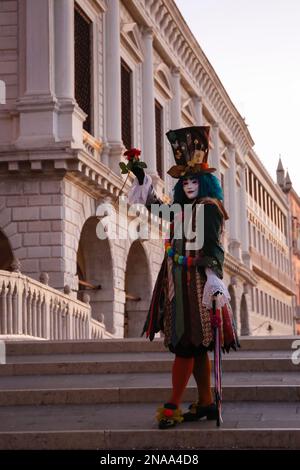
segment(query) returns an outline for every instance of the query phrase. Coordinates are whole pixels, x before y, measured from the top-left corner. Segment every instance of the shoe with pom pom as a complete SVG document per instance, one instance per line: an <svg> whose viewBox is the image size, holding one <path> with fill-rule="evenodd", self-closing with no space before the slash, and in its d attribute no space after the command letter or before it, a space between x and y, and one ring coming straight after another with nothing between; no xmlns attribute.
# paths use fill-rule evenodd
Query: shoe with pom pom
<svg viewBox="0 0 300 470"><path fill-rule="evenodd" d="M165 403L162 407L158 408L156 418L158 422L158 425L159 429L165 429L176 426L178 424L184 421L181 410L174 404L172 403Z"/></svg>

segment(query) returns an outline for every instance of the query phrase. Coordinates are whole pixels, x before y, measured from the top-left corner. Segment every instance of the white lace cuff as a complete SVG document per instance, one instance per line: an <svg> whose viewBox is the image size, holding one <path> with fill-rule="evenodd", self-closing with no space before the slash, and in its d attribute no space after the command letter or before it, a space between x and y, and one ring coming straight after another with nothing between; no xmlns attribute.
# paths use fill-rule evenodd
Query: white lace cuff
<svg viewBox="0 0 300 470"><path fill-rule="evenodd" d="M152 184L152 180L150 176L145 174L143 183L144 184L140 185L136 176L131 187L128 192L128 200L129 204L133 204L137 203L144 204L146 203L149 191L150 188Z"/></svg>
<svg viewBox="0 0 300 470"><path fill-rule="evenodd" d="M213 295L218 291L222 294L216 297L216 307L217 309L222 307L226 304L230 302L231 298L227 288L224 283L210 268L206 268L205 271L207 278L207 280L204 287L202 303L208 308L212 308Z"/></svg>

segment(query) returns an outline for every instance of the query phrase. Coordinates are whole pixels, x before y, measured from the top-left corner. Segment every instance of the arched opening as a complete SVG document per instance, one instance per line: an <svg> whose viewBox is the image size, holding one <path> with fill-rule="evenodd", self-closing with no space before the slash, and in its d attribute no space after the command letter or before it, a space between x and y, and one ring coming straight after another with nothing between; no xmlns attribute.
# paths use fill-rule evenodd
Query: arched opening
<svg viewBox="0 0 300 470"><path fill-rule="evenodd" d="M146 254L144 249L140 241L136 239L133 243L130 248L127 260L126 268L125 283L126 301L124 323L124 337L140 337L144 324L148 310L152 292L150 271Z"/></svg>
<svg viewBox="0 0 300 470"><path fill-rule="evenodd" d="M249 327L249 322L248 309L245 294L243 294L241 300L240 310L240 314L241 328L240 333L243 337L243 335L248 335L250 334Z"/></svg>
<svg viewBox="0 0 300 470"><path fill-rule="evenodd" d="M6 270L10 271L13 260L13 254L10 243L8 239L4 233L0 230L0 269L2 270Z"/></svg>
<svg viewBox="0 0 300 470"><path fill-rule="evenodd" d="M107 331L113 331L114 290L113 285L113 266L111 252L108 239L102 240L97 237L96 228L99 221L97 217L91 217L85 223L82 229L77 254L77 273L79 281L79 288L78 297L81 301L83 292L87 292L90 296L90 301L92 312L92 317L99 321L104 321Z"/></svg>
<svg viewBox="0 0 300 470"><path fill-rule="evenodd" d="M236 298L234 289L232 285L229 285L228 290L229 293L231 298L230 304L232 309L233 314L236 325L237 325L237 311Z"/></svg>

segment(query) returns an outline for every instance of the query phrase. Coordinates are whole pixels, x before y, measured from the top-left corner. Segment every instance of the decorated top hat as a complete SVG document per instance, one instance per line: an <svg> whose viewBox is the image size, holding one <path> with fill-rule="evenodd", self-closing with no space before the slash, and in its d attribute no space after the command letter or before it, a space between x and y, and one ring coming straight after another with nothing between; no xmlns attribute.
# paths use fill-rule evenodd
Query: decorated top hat
<svg viewBox="0 0 300 470"><path fill-rule="evenodd" d="M212 173L217 169L209 167L208 161L209 143L209 136L210 126L193 126L168 131L166 135L172 147L176 164L169 169L167 173L171 176L177 178L196 173Z"/></svg>

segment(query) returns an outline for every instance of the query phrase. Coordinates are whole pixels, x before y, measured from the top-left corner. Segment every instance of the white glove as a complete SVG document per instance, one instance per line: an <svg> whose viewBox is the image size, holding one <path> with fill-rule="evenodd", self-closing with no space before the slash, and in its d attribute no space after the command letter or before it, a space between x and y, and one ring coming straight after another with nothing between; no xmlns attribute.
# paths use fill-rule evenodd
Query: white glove
<svg viewBox="0 0 300 470"><path fill-rule="evenodd" d="M131 187L128 192L128 200L129 204L133 204L137 203L144 204L146 203L149 191L152 184L152 180L150 175L145 174L144 179L144 181L142 185L140 185L137 178L135 178Z"/></svg>
<svg viewBox="0 0 300 470"><path fill-rule="evenodd" d="M202 303L208 308L212 308L213 295L218 292L222 294L217 296L217 300L216 307L219 308L230 302L231 298L229 293L225 285L221 279L217 276L213 270L209 268L205 268L205 272L207 277L207 280L204 287Z"/></svg>

